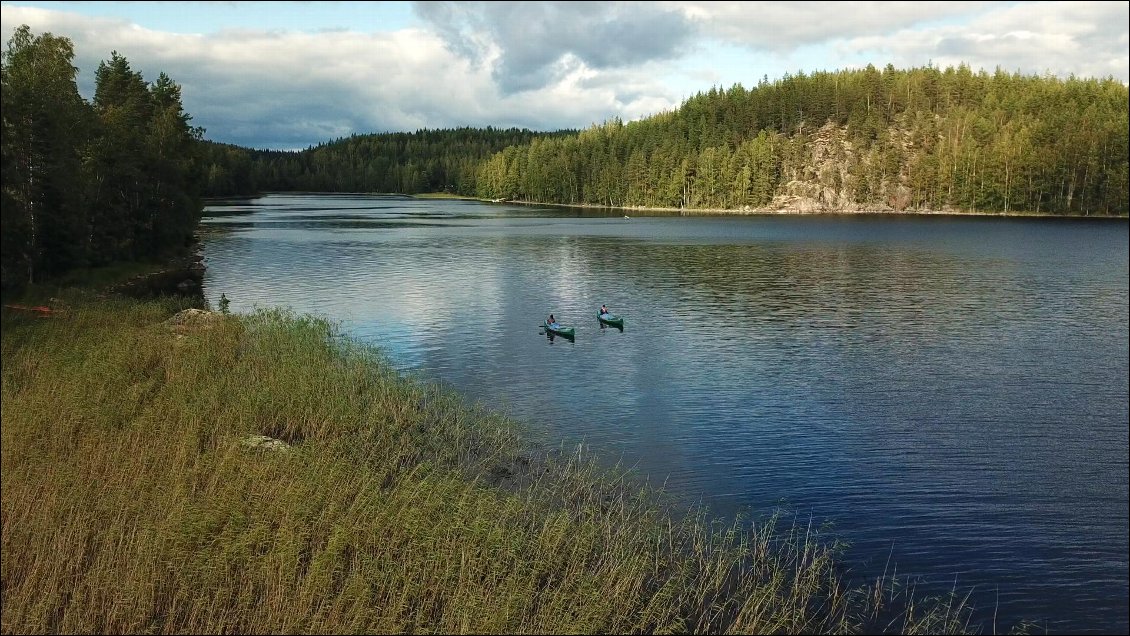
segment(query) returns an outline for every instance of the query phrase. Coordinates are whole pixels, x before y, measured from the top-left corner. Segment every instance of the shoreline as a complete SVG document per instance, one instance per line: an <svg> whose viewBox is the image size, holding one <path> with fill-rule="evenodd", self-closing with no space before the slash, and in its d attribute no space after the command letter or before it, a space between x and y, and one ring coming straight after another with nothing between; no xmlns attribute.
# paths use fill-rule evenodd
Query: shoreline
<svg viewBox="0 0 1130 636"><path fill-rule="evenodd" d="M637 206L613 206L585 203L552 203L512 199L494 200L475 197L451 197L474 200L486 203L492 203L618 211L633 211L647 213L657 213L673 216L874 216L960 216L983 217L1071 218L1090 219L1130 219L1130 215L1075 215L1013 211L1005 212L943 210L901 210L872 208L851 210L845 209L803 209L799 207L790 208L750 207L739 209L705 208L680 208Z"/></svg>
<svg viewBox="0 0 1130 636"><path fill-rule="evenodd" d="M684 208L641 206L615 206L587 203L560 203L501 198L494 199L447 193L428 193L408 194L384 192L323 192L301 191L302 194L338 195L347 194L378 195L405 197L421 200L435 199L472 201L487 203L584 209L589 210L626 211L669 216L906 216L998 217L1005 218L1036 218L1128 220L1130 215L1080 214L1064 214L1024 211L967 211L952 209L897 210L889 208L871 207L855 209L831 209L821 208L808 204L789 207L749 206L739 209L709 208ZM236 198L255 198L269 194L287 194L291 191L269 191L243 197L216 197L214 201Z"/></svg>

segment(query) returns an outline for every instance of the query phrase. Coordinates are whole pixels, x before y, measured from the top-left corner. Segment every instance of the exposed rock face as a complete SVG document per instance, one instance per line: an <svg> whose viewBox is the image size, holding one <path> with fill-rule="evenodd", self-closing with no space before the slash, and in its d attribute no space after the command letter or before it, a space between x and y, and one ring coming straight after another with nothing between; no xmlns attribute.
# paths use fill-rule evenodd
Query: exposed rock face
<svg viewBox="0 0 1130 636"><path fill-rule="evenodd" d="M849 140L846 127L828 123L810 134L804 145L804 151L795 165L785 166L783 174L784 183L778 187L778 192L768 204L758 210L764 212L797 213L902 212L911 205L911 190L906 184L905 164L899 175L878 179L872 175L870 184L862 183L881 159L879 148L859 149ZM902 149L904 155L908 155L912 147L910 130L894 129L889 143Z"/></svg>
<svg viewBox="0 0 1130 636"><path fill-rule="evenodd" d="M225 319L223 314L199 309L190 308L181 311L162 323L178 334L210 328Z"/></svg>

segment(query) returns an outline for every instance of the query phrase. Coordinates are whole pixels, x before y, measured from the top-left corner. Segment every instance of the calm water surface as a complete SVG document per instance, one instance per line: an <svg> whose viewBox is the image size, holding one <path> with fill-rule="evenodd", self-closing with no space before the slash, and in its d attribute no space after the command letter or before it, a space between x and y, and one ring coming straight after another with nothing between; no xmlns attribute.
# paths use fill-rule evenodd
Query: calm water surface
<svg viewBox="0 0 1130 636"><path fill-rule="evenodd" d="M280 306L339 319L348 333L382 348L400 369L439 381L528 423L538 443L556 447L585 444L610 461L621 460L687 502L703 502L719 515L785 506L804 520L831 521L836 534L852 544L845 563L857 577L874 577L888 567L918 580L920 591L972 590L982 629L1004 631L1021 619L1035 620L1052 632L1127 632L1128 619L1128 223L1124 220L853 217L643 217L467 202L356 195L275 195L209 206L205 223L231 230L205 238L206 294L213 307L224 292L233 312ZM576 340L549 339L536 327L549 312L576 329ZM595 314L602 303L626 317L624 331L600 327Z"/></svg>

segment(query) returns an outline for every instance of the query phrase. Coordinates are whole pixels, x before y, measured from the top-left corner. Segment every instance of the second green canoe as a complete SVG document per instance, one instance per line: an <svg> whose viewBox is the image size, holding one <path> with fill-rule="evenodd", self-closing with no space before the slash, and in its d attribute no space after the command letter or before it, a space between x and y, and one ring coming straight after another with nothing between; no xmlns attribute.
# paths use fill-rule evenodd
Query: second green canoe
<svg viewBox="0 0 1130 636"><path fill-rule="evenodd" d="M619 328L623 328L624 321L623 317L612 314L598 314L598 320L602 323Z"/></svg>

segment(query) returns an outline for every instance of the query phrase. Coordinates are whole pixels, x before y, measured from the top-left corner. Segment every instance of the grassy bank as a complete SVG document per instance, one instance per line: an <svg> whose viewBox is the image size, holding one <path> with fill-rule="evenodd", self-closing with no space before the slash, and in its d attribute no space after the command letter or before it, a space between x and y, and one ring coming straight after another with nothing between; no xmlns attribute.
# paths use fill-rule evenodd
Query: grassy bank
<svg viewBox="0 0 1130 636"><path fill-rule="evenodd" d="M656 495L638 490L620 475L599 470L584 458L522 454L520 429L496 415L468 407L441 389L398 376L375 351L341 340L323 321L278 312L168 322L189 300L145 301L68 292L52 299L59 310L48 317L5 309L2 340L2 629L4 633L353 633L357 632L510 633L736 632L753 633L957 633L971 631L966 610L947 602L910 603L901 588L885 582L859 589L846 589L835 565L836 550L807 527L766 521L726 524L670 515ZM284 451L248 446L247 439L261 434L290 444Z"/></svg>

